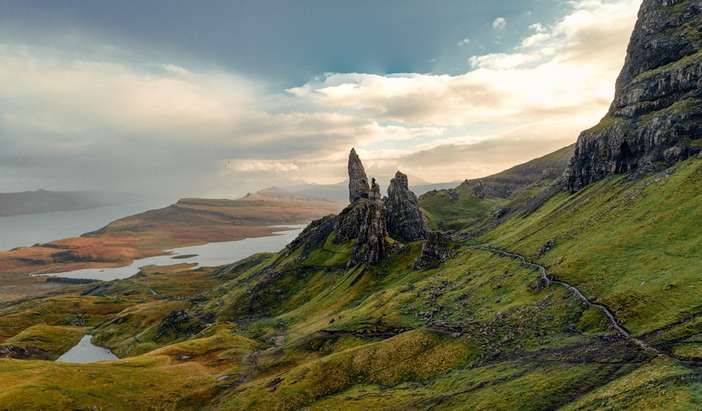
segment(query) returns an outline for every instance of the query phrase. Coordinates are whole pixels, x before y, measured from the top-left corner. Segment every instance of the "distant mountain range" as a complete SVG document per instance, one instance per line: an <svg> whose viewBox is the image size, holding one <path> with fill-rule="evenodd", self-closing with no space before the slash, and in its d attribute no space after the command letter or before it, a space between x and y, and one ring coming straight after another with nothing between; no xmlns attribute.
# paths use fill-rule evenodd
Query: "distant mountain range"
<svg viewBox="0 0 702 411"><path fill-rule="evenodd" d="M132 196L121 193L113 193L89 191L57 191L37 190L35 191L29 191L13 193L0 193L0 216L8 216L28 214L38 214L50 212L79 210L90 209L110 205L122 204L132 199Z"/></svg>
<svg viewBox="0 0 702 411"><path fill-rule="evenodd" d="M272 189L282 190L291 193L334 201L340 201L344 202L348 201L348 179L335 184L304 184L296 185L284 188L273 187ZM463 181L456 181L441 183L430 183L409 175L410 187L415 194L420 195L430 191L454 188L459 185ZM387 186L391 177L384 178L378 176L378 183L383 191Z"/></svg>

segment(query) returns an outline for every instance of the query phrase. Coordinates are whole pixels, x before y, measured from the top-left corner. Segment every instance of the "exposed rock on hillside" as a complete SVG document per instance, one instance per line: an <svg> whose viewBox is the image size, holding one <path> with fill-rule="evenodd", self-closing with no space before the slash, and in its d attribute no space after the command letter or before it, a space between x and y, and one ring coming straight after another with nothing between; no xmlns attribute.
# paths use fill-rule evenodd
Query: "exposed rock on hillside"
<svg viewBox="0 0 702 411"><path fill-rule="evenodd" d="M310 223L300 234L295 240L287 245L284 251L286 255L290 253L294 250L302 246L302 249L300 257L303 258L307 256L311 250L322 245L326 239L334 230L337 220L337 216L329 215Z"/></svg>
<svg viewBox="0 0 702 411"><path fill-rule="evenodd" d="M644 0L629 46L625 64L617 81L615 97L608 113L599 125L582 133L577 142L575 153L566 172L566 187L571 191L576 191L593 182L612 174L651 169L658 165L671 165L700 151L702 130L702 2L691 0Z"/></svg>
<svg viewBox="0 0 702 411"><path fill-rule="evenodd" d="M407 176L399 171L395 175L391 181L388 190L388 196L385 201L387 216L387 228L389 233L392 238L402 241L410 242L425 239L428 231L423 217L419 207L416 195L409 189Z"/></svg>
<svg viewBox="0 0 702 411"><path fill-rule="evenodd" d="M304 244L300 258L304 258L308 251L322 244L329 235L334 234L334 242L339 245L353 240L354 246L349 264L350 266L364 263L373 264L377 262L387 254L389 236L400 241L415 241L425 239L428 230L423 216L419 208L417 198L413 192L409 190L407 176L398 171L390 184L387 198L383 199L375 179L369 187L362 162L353 148L349 156L349 193L350 203L338 216L329 216L314 222L304 230L296 240L287 247L288 253Z"/></svg>
<svg viewBox="0 0 702 411"><path fill-rule="evenodd" d="M360 233L360 229L367 213L368 199L363 199L347 206L336 218L336 224L334 230L336 235L335 240L336 243L342 243L348 241L357 239Z"/></svg>
<svg viewBox="0 0 702 411"><path fill-rule="evenodd" d="M160 338L165 335L171 333L178 335L191 334L194 329L190 321L191 319L187 312L183 310L176 310L171 312L163 319L159 325L156 338Z"/></svg>
<svg viewBox="0 0 702 411"><path fill-rule="evenodd" d="M349 182L349 200L351 204L363 198L368 198L370 189L367 176L365 170L361 161L354 149L352 149L349 156L348 166Z"/></svg>
<svg viewBox="0 0 702 411"><path fill-rule="evenodd" d="M385 209L378 185L373 178L370 193L367 203L365 207L365 211L359 233L350 264L353 265L364 262L371 264L378 262L381 258L385 256L387 247L386 240L388 233L386 228Z"/></svg>
<svg viewBox="0 0 702 411"><path fill-rule="evenodd" d="M422 269L435 268L445 261L451 258L455 255L454 247L449 237L437 231L432 231L427 234L427 239L423 245L422 252L415 262L415 269Z"/></svg>

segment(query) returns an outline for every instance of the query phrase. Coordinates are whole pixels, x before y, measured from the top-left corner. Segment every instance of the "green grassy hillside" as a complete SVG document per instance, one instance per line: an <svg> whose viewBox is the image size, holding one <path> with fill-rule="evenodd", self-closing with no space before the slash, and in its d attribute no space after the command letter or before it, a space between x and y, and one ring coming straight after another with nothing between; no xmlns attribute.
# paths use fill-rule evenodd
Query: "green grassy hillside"
<svg viewBox="0 0 702 411"><path fill-rule="evenodd" d="M432 191L420 196L420 204L432 228L442 230L462 231L472 235L483 231L509 216L527 212L539 205L542 197L551 186L563 173L574 150L572 145L491 176L473 180L468 180L453 189Z"/></svg>
<svg viewBox="0 0 702 411"><path fill-rule="evenodd" d="M665 172L631 180L623 176L606 179L576 194L556 194L532 214L510 216L503 224L460 246L456 256L437 268L423 271L412 268L421 248L419 243L400 245L376 267L345 267L352 248L329 237L275 254L258 255L227 267L189 271L186 266L166 272L146 272L127 280L86 287L75 293L10 305L0 312L1 345L24 344L55 357L77 334L75 323L89 328L99 342L124 358L112 363L73 365L47 361L0 359L1 407L38 409L56 405L64 408L269 409L617 409L625 407L644 409L689 409L699 407L702 393L698 364L702 354L699 293L702 283L699 268L701 239L697 232L702 202L702 160L694 158ZM634 340L620 335L600 309L582 304L571 291L555 283L545 287L536 268L475 245L488 243L523 255L546 266L550 274L579 288L589 298L610 308L622 326L661 355L641 349ZM162 332L164 317L177 310L188 312L188 319ZM33 341L39 329L54 337ZM554 240L550 251L540 252L548 240Z"/></svg>

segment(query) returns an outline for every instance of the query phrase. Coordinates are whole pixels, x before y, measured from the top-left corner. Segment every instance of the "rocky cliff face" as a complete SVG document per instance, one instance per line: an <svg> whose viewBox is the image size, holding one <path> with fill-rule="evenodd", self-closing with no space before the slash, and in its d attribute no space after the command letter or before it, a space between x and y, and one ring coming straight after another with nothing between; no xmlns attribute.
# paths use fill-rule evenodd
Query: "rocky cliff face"
<svg viewBox="0 0 702 411"><path fill-rule="evenodd" d="M380 189L374 178L369 188L367 177L362 162L353 148L349 156L348 168L349 174L349 192L350 204L337 216L334 230L336 234L336 241L340 243L353 240L355 242L354 247L349 265L355 265L364 263L373 264L385 256L387 247L386 209L380 193Z"/></svg>
<svg viewBox="0 0 702 411"><path fill-rule="evenodd" d="M582 133L577 142L575 151L565 175L565 185L571 191L576 191L591 183L609 175L670 165L700 151L702 132L702 0L644 0L629 46L625 64L617 81L615 97L608 113L597 126Z"/></svg>
<svg viewBox="0 0 702 411"><path fill-rule="evenodd" d="M352 254L351 265L362 263L374 264L386 255L387 243L386 238L388 234L386 227L386 212L378 184L373 178L369 197L365 205L365 212L362 219L356 244Z"/></svg>
<svg viewBox="0 0 702 411"><path fill-rule="evenodd" d="M409 242L421 240L425 239L428 231L423 217L419 207L416 195L409 189L407 176L399 171L395 175L391 181L388 190L388 196L385 202L387 210L387 228L391 237L400 241Z"/></svg>

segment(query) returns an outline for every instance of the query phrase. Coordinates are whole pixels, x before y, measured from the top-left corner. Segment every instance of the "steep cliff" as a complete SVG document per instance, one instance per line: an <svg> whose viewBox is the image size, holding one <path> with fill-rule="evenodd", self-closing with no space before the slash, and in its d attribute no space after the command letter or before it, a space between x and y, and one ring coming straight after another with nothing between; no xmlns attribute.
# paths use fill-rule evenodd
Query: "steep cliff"
<svg viewBox="0 0 702 411"><path fill-rule="evenodd" d="M388 235L386 227L386 222L385 207L381 196L379 187L374 178L371 185L371 190L367 202L364 206L365 212L360 222L359 232L355 247L352 254L352 258L349 265L353 265L365 263L372 264L376 263L385 256L388 247L386 239Z"/></svg>
<svg viewBox="0 0 702 411"><path fill-rule="evenodd" d="M565 175L566 188L572 192L609 175L634 171L644 171L673 164L699 152L702 146L702 63L702 2L693 0L644 0L628 49L625 64L617 81L615 97L607 114L597 126L582 133L578 140L575 151Z"/></svg>

